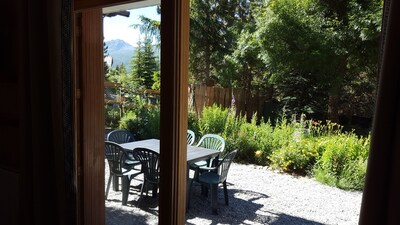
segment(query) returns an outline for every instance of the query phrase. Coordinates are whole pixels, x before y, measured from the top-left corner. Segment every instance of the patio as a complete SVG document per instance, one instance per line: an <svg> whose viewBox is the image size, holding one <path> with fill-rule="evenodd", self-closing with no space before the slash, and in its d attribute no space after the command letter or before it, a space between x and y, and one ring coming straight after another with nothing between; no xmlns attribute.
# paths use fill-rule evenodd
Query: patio
<svg viewBox="0 0 400 225"><path fill-rule="evenodd" d="M195 185L193 189L190 208L186 214L186 224L190 225L221 224L252 224L256 225L263 224L358 224L358 220L361 203L362 192L354 191L344 191L340 189L327 186L307 177L297 177L273 171L265 167L232 163L227 180L228 184L229 206L224 204L222 187L218 193L219 215L212 215L210 209L210 201L200 195L200 185ZM106 225L151 224L157 224L158 218L158 205L157 200L146 196L141 202L140 209L136 207L142 177L138 176L136 180L132 180L127 206L121 206L122 193L110 190L108 198L105 203L106 209ZM106 166L105 179L108 180L108 166Z"/></svg>

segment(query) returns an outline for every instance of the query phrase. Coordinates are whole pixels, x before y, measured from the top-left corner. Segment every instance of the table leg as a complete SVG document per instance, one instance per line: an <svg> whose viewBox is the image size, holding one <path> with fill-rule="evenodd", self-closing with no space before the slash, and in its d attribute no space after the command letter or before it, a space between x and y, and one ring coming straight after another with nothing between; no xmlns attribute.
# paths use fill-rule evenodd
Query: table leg
<svg viewBox="0 0 400 225"><path fill-rule="evenodd" d="M187 182L186 193L186 212L189 208L190 204L190 187L191 189L190 185L191 187L190 183L191 183L189 178L189 174L190 168L188 163L187 165L187 171L186 178Z"/></svg>

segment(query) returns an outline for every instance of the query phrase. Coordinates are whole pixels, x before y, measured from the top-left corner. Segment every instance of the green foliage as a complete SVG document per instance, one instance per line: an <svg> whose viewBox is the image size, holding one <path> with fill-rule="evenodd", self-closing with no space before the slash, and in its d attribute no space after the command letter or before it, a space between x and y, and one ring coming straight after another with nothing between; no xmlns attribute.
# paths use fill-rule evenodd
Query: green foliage
<svg viewBox="0 0 400 225"><path fill-rule="evenodd" d="M153 79L153 74L159 70L158 63L155 56L153 51L152 42L150 38L146 36L143 42L139 41L137 50L131 62L131 75L133 79L136 88L142 88L151 89L154 82Z"/></svg>
<svg viewBox="0 0 400 225"><path fill-rule="evenodd" d="M354 133L344 133L336 135L321 137L319 141L320 146L324 149L322 155L314 167L314 173L317 180L327 184L337 186L341 188L350 189L362 190L364 183L366 171L366 163L368 155L370 139L369 138L358 138Z"/></svg>
<svg viewBox="0 0 400 225"><path fill-rule="evenodd" d="M258 130L254 120L250 123L245 123L241 124L239 133L238 134L236 141L235 146L239 150L236 156L237 160L249 163L256 163L256 160L255 153L258 149L257 140L257 136Z"/></svg>
<svg viewBox="0 0 400 225"><path fill-rule="evenodd" d="M192 110L189 110L188 113L188 129L193 131L195 134L195 144L199 140L201 135L200 132L199 123L197 117L196 112Z"/></svg>
<svg viewBox="0 0 400 225"><path fill-rule="evenodd" d="M218 81L219 71L226 66L224 56L230 54L236 42L238 27L237 23L239 18L245 17L248 6L247 2L242 0L234 1L226 1L210 0L206 1L200 0L190 0L191 9L190 16L190 43L189 47L190 53L189 70L193 77L196 83L204 83L210 85L216 84Z"/></svg>
<svg viewBox="0 0 400 225"><path fill-rule="evenodd" d="M224 137L225 141L225 147L227 151L231 151L235 149L238 145L237 143L239 139L238 138L242 124L246 124L246 117L241 115L236 115L236 111L235 107L230 107L232 108L229 108L224 129L222 136Z"/></svg>
<svg viewBox="0 0 400 225"><path fill-rule="evenodd" d="M294 141L290 142L287 146L283 146L272 153L270 157L272 167L280 169L287 172L292 172L300 174L305 174L309 172L314 164L318 156L318 150L315 145L314 139L310 138L305 138L307 139L302 139L298 141Z"/></svg>
<svg viewBox="0 0 400 225"><path fill-rule="evenodd" d="M120 108L116 105L106 105L105 108L105 126L113 129L118 128L119 124L120 116Z"/></svg>
<svg viewBox="0 0 400 225"><path fill-rule="evenodd" d="M336 2L327 0L271 0L255 11L255 19L257 26L253 35L258 44L251 44L260 48L258 55L263 61L270 73L269 82L274 85L276 98L284 103L292 113L320 113L329 112L329 118L337 119L339 105L351 108L357 106L364 111L373 103L373 96L376 87L377 59L377 51L379 47L380 17L382 10L382 1L357 1L353 0ZM360 100L356 106L351 103L357 103L356 99ZM327 101L328 97L333 101Z"/></svg>
<svg viewBox="0 0 400 225"><path fill-rule="evenodd" d="M160 124L160 108L152 105L142 105L127 113L122 117L120 123L120 128L129 130L133 135L136 140L140 140L152 138L160 138L160 132L159 128Z"/></svg>
<svg viewBox="0 0 400 225"><path fill-rule="evenodd" d="M296 128L284 115L280 115L282 116L276 120L275 126L272 133L272 145L274 150L279 149L284 146L288 146L293 139L293 135L296 129Z"/></svg>
<svg viewBox="0 0 400 225"><path fill-rule="evenodd" d="M201 135L207 134L208 133L221 134L223 133L227 118L228 114L228 109L224 109L220 106L219 106L215 104L209 107L204 107L202 114L199 120L199 126Z"/></svg>
<svg viewBox="0 0 400 225"><path fill-rule="evenodd" d="M203 115L198 119L194 111L188 110L188 129L195 131L197 142L201 136L207 133L219 134L224 137L226 144L226 151L239 150L235 160L239 162L270 166L282 171L304 175L313 175L319 182L345 189L362 190L365 178L370 138L359 137L352 132L348 133L342 131L342 127L338 124L328 121L324 122L305 119L305 115L288 117L283 114L278 118L273 126L270 121L264 122L264 120L257 121L257 114L253 114L251 122L246 122L246 116L236 115L234 107L227 109L215 105L203 108ZM120 121L120 128L130 130L137 140L149 138L159 138L159 108L144 103L144 101L139 101L138 107L126 114Z"/></svg>
<svg viewBox="0 0 400 225"><path fill-rule="evenodd" d="M154 82L152 86L152 89L155 90L160 90L161 85L160 81L161 83L160 72L158 71L156 72L154 72L153 77L153 82Z"/></svg>

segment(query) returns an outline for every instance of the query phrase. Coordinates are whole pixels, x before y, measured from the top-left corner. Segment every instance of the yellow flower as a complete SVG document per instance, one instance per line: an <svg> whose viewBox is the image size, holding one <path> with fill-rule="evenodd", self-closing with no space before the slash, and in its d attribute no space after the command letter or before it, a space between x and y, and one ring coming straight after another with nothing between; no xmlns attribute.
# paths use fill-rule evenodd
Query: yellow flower
<svg viewBox="0 0 400 225"><path fill-rule="evenodd" d="M255 157L258 158L260 158L262 156L263 152L261 150L257 150L255 153Z"/></svg>

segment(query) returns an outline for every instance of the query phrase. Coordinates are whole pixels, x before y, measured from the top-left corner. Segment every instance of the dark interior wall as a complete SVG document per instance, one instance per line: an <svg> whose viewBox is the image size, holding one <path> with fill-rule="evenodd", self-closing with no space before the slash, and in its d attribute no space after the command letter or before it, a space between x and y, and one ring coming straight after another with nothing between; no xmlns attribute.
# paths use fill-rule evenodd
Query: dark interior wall
<svg viewBox="0 0 400 225"><path fill-rule="evenodd" d="M1 49L3 54L1 66L0 92L2 101L0 112L0 134L1 138L0 177L2 184L0 188L0 213L1 223L8 224L62 224L66 222L65 207L63 160L64 155L62 123L61 60L61 15L61 1L44 1L22 0L20 1L6 1L2 15L1 13L2 41Z"/></svg>

